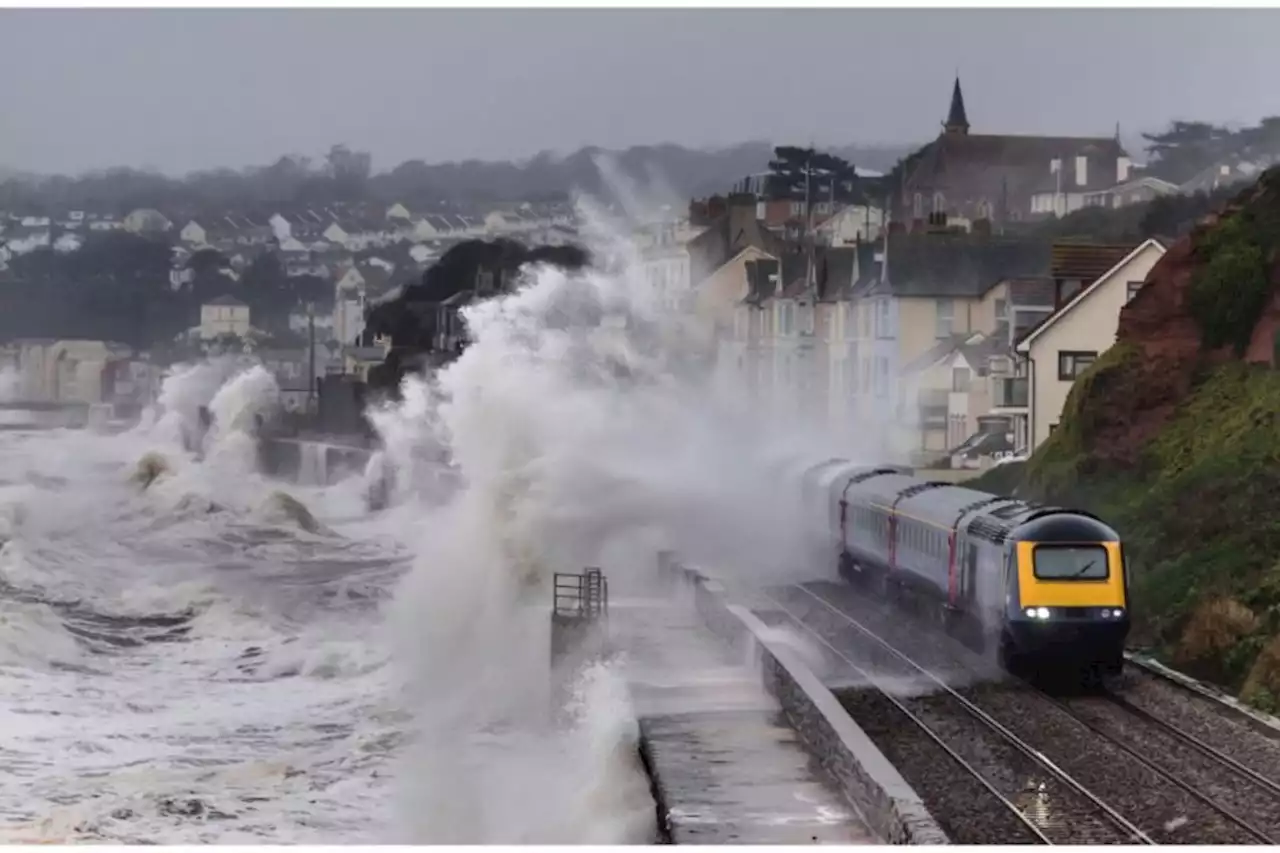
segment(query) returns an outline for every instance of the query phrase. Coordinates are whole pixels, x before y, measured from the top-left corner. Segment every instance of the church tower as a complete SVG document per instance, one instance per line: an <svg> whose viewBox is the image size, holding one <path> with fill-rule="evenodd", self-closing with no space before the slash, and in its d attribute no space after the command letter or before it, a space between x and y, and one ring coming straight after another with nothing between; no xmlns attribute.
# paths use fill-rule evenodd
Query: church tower
<svg viewBox="0 0 1280 853"><path fill-rule="evenodd" d="M944 124L944 132L948 135L967 135L970 127L967 117L963 96L959 79L957 74L954 84L949 113Z"/></svg>

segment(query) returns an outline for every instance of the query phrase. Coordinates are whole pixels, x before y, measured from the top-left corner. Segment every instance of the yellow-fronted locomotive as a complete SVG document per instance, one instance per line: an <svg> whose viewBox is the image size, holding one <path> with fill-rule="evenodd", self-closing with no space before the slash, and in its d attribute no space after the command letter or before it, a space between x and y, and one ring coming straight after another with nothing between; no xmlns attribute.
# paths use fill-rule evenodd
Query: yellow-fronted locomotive
<svg viewBox="0 0 1280 853"><path fill-rule="evenodd" d="M802 472L804 500L811 512L825 506L823 522L842 578L882 596L921 606L944 623L948 631L978 649L997 643L1002 664L1013 672L1048 672L1080 667L1104 674L1118 674L1130 625L1127 575L1122 542L1116 531L1089 513L997 496L948 483L921 480L903 468L858 466L843 460L829 460Z"/></svg>

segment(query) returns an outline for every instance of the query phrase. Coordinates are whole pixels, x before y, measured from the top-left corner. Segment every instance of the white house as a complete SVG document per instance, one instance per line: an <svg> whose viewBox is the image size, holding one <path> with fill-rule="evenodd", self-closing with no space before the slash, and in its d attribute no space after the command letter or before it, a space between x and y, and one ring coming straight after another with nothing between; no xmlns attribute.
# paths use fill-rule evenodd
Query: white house
<svg viewBox="0 0 1280 853"><path fill-rule="evenodd" d="M1142 176L1107 189L1083 195L1084 206L1095 206L1116 208L1150 201L1159 196L1176 194L1180 192L1179 187L1172 183L1153 176Z"/></svg>
<svg viewBox="0 0 1280 853"><path fill-rule="evenodd" d="M833 246L853 245L860 241L866 242L878 240L884 223L883 212L880 208L866 205L846 205L824 221L815 227L815 236L820 242Z"/></svg>
<svg viewBox="0 0 1280 853"><path fill-rule="evenodd" d="M337 222L333 222L323 231L321 236L327 241L350 248L351 236Z"/></svg>
<svg viewBox="0 0 1280 853"><path fill-rule="evenodd" d="M228 294L201 305L200 337L206 340L226 335L241 337L247 336L250 330L250 307Z"/></svg>
<svg viewBox="0 0 1280 853"><path fill-rule="evenodd" d="M1030 212L1034 215L1048 215L1062 217L1088 205L1087 199L1099 192L1129 181L1132 163L1128 157L1122 156L1117 158L1114 171L1108 166L1102 171L1104 164L1082 153L1067 160L1058 156L1048 162L1048 174L1030 198Z"/></svg>
<svg viewBox="0 0 1280 853"><path fill-rule="evenodd" d="M173 226L169 219L157 210L149 208L141 208L129 213L123 220L124 229L137 233L151 233L168 231Z"/></svg>
<svg viewBox="0 0 1280 853"><path fill-rule="evenodd" d="M179 233L179 237L182 242L191 245L202 246L207 244L207 232L199 223L194 220L189 220Z"/></svg>
<svg viewBox="0 0 1280 853"><path fill-rule="evenodd" d="M1148 239L1069 301L1019 342L1017 352L1027 362L1030 381L1028 422L1025 427L1031 450L1039 446L1057 425L1072 384L1100 355L1115 343L1120 310L1141 288L1151 270L1166 250L1156 239Z"/></svg>

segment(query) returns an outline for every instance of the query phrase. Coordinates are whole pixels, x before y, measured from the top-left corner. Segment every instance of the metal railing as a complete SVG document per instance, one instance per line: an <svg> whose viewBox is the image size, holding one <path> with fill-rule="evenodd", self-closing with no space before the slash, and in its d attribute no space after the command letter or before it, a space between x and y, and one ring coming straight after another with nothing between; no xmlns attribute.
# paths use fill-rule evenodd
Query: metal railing
<svg viewBox="0 0 1280 853"><path fill-rule="evenodd" d="M599 568L589 568L582 573L555 573L553 580L553 612L557 617L588 621L594 621L607 616L608 606L608 582Z"/></svg>

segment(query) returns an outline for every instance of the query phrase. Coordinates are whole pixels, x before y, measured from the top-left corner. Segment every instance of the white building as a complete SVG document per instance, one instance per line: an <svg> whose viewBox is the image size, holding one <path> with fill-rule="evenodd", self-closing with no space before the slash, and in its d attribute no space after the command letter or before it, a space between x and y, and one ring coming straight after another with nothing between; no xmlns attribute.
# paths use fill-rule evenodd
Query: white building
<svg viewBox="0 0 1280 853"><path fill-rule="evenodd" d="M228 294L201 305L201 320L199 329L201 339L207 340L228 335L242 338L247 336L250 331L250 307Z"/></svg>
<svg viewBox="0 0 1280 853"><path fill-rule="evenodd" d="M1115 343L1120 311L1142 286L1152 268L1166 250L1156 239L1148 239L1070 300L1063 307L1024 337L1017 347L1018 354L1027 361L1030 384L1028 395L1029 405L1024 429L1030 440L1030 449L1038 447L1058 424L1072 384L1098 357Z"/></svg>

